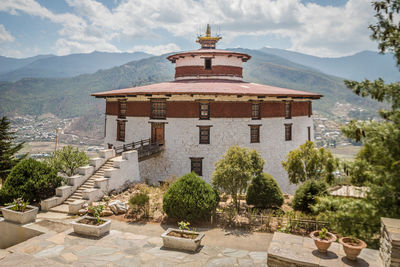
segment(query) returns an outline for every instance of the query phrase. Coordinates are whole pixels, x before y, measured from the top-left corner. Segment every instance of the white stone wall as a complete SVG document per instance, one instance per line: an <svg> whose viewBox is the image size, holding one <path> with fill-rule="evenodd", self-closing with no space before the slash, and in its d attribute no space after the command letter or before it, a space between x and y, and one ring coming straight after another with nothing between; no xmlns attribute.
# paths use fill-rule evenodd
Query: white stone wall
<svg viewBox="0 0 400 267"><path fill-rule="evenodd" d="M228 55L215 55L212 59L212 65L228 66L241 67L242 67L242 59L235 56L228 57ZM187 66L204 66L204 57L211 56L213 56L209 54L204 54L204 56L196 55L195 57L189 56L185 56L184 58L180 58L176 60L176 67Z"/></svg>
<svg viewBox="0 0 400 267"><path fill-rule="evenodd" d="M311 126L311 137L313 137L312 117L303 116L290 119L278 118L266 118L259 120L251 120L251 118L213 118L209 120L200 120L196 118L169 118L165 121L165 150L161 155L139 163L141 178L153 183L164 180L172 175L180 176L190 171L190 157L203 157L203 178L210 183L215 162L219 160L228 148L233 145L237 145L258 150L266 162L264 171L274 176L283 192L293 193L295 186L289 184L286 171L282 167L281 162L289 152L305 142L308 137L307 127ZM151 138L151 120L147 117L127 117L125 143ZM116 141L116 116L107 115L107 132L105 143L111 143L117 146L124 143ZM210 126L210 144L199 144L199 125ZM260 143L250 143L250 128L251 124L261 124L260 131ZM292 123L292 141L285 141L285 123Z"/></svg>

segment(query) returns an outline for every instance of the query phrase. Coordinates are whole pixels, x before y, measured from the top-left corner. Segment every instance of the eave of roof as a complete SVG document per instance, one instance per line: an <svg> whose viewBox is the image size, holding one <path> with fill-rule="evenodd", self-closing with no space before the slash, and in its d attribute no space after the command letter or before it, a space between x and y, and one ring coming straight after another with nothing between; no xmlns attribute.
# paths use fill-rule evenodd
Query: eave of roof
<svg viewBox="0 0 400 267"><path fill-rule="evenodd" d="M232 51L217 49L199 49L197 50L187 51L179 53L174 54L167 57L167 59L171 61L175 58L179 58L181 56L185 56L190 55L188 56L195 55L211 54L230 55L234 55L236 56L246 58L244 59L248 60L252 57L250 55L243 53L236 52Z"/></svg>
<svg viewBox="0 0 400 267"><path fill-rule="evenodd" d="M124 97L131 95L144 95L149 94L156 95L175 94L173 95L186 94L209 95L239 95L260 96L281 97L304 98L319 99L323 95L296 90L276 87L272 86L238 81L233 81L220 79L218 80L189 80L166 82L148 85L108 91L90 94L93 96L102 98L119 96Z"/></svg>

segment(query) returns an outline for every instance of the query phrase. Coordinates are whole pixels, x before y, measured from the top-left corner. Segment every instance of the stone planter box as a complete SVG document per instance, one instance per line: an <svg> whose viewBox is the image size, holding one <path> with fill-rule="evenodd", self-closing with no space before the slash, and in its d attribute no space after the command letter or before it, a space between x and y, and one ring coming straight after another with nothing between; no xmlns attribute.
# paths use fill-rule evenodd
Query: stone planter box
<svg viewBox="0 0 400 267"><path fill-rule="evenodd" d="M19 224L24 224L32 222L34 222L36 218L38 211L38 207L30 206L32 205L27 205L27 208L30 208L24 212L22 212L11 210L11 208L15 206L13 205L7 207L1 208L2 213L5 221L13 222Z"/></svg>
<svg viewBox="0 0 400 267"><path fill-rule="evenodd" d="M194 252L198 249L201 243L202 238L204 237L204 233L195 232L189 231L170 228L168 228L168 230L161 235L163 242L164 247L173 249L190 251ZM195 239L183 238L184 237L168 236L172 232L191 234L196 234L197 236Z"/></svg>
<svg viewBox="0 0 400 267"><path fill-rule="evenodd" d="M105 221L103 224L99 225L90 225L83 223L79 222L83 219L92 219L96 220L96 217L84 216L72 222L74 232L78 234L89 236L98 237L102 236L110 232L111 220L101 218L101 220Z"/></svg>

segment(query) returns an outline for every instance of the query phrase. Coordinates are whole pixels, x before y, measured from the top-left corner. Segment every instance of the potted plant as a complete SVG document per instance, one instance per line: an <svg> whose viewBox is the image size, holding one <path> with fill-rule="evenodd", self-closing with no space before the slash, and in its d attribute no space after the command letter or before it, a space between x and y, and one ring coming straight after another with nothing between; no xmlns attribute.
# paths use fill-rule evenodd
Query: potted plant
<svg viewBox="0 0 400 267"><path fill-rule="evenodd" d="M194 252L199 248L201 241L204 236L204 233L200 233L195 231L195 229L190 229L189 227L190 223L182 221L178 223L179 229L170 228L165 232L161 235L163 242L164 247L174 249L190 251Z"/></svg>
<svg viewBox="0 0 400 267"><path fill-rule="evenodd" d="M13 223L23 224L35 221L38 212L38 208L30 205L28 201L25 201L21 198L17 198L11 203L6 204L7 206L1 209L2 211L3 216L6 221L15 222Z"/></svg>
<svg viewBox="0 0 400 267"><path fill-rule="evenodd" d="M111 220L100 218L100 215L104 208L103 204L96 206L89 206L89 210L93 213L94 217L89 216L85 216L78 219L72 222L74 233L90 236L99 237L109 233L111 224Z"/></svg>
<svg viewBox="0 0 400 267"><path fill-rule="evenodd" d="M337 239L336 235L332 234L333 233L328 232L326 228L322 228L321 230L317 230L310 233L310 237L313 239L316 246L319 252L326 253L332 242L335 242Z"/></svg>
<svg viewBox="0 0 400 267"><path fill-rule="evenodd" d="M342 244L343 248L347 258L350 260L356 260L357 256L360 254L362 249L367 247L366 243L363 241L357 238L350 236L348 237L343 237L339 239L339 243Z"/></svg>

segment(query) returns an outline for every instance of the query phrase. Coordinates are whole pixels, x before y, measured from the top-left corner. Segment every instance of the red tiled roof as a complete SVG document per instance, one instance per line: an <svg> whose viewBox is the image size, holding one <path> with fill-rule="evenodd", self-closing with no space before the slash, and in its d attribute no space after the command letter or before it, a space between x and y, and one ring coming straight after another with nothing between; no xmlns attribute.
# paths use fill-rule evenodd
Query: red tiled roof
<svg viewBox="0 0 400 267"><path fill-rule="evenodd" d="M243 53L236 52L232 51L217 49L197 49L199 50L186 51L174 54L167 57L168 60L171 60L180 56L189 55L208 54L224 54L231 55L240 56L247 59L247 60L251 58L251 56L247 54Z"/></svg>
<svg viewBox="0 0 400 267"><path fill-rule="evenodd" d="M212 94L219 95L254 95L261 96L304 97L318 99L323 96L322 95L301 91L276 87L273 86L237 81L222 80L190 80L166 82L148 85L102 92L92 94L92 96L100 97L136 95L151 94L155 95L160 94L199 94L208 95Z"/></svg>

